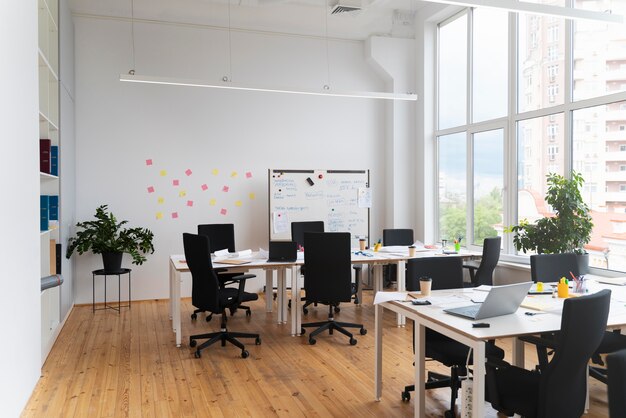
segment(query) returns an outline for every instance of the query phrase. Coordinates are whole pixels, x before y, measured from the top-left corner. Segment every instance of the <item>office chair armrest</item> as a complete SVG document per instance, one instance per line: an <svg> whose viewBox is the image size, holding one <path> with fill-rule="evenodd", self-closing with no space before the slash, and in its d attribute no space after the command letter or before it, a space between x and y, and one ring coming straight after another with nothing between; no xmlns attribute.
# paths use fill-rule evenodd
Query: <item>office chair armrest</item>
<svg viewBox="0 0 626 418"><path fill-rule="evenodd" d="M256 277L256 275L252 274L240 274L242 275L235 276L230 279L234 282L235 281L239 282L238 292L237 294L237 298L239 305L243 300L243 296L245 292L245 286L246 280L252 278Z"/></svg>

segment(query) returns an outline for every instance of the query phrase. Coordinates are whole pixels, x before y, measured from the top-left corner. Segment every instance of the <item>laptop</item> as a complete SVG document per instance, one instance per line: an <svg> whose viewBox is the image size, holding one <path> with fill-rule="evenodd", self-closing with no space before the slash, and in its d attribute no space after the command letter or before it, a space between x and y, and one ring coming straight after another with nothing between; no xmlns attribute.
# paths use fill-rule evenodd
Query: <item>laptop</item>
<svg viewBox="0 0 626 418"><path fill-rule="evenodd" d="M513 313L517 310L527 294L533 283L531 282L524 282L515 284L496 286L492 287L484 301L478 304L448 309L444 309L444 312L454 315L476 320L504 315Z"/></svg>
<svg viewBox="0 0 626 418"><path fill-rule="evenodd" d="M267 262L295 262L297 259L297 243L294 241L269 241L269 257Z"/></svg>

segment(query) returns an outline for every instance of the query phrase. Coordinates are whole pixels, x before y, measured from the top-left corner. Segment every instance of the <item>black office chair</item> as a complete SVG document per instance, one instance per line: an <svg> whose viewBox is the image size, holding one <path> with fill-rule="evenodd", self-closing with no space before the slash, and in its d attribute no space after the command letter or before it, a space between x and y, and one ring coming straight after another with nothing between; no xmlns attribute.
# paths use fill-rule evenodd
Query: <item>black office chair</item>
<svg viewBox="0 0 626 418"><path fill-rule="evenodd" d="M450 409L445 412L445 417L455 417L455 405L460 385L460 376L466 376L468 371L466 367L469 348L461 343L426 327L425 338L425 356L450 367L450 376L429 371L425 389L451 387L451 394ZM432 290L461 288L463 283L462 259L458 257L430 257L409 259L407 263L407 291L419 291L419 278L424 276L432 278ZM504 351L495 345L493 341L488 341L486 345L486 357L498 360L504 359ZM415 385L408 385L402 393L402 401L410 401L410 391L415 391ZM415 335L415 327L413 327L413 338ZM472 364L472 357L469 362Z"/></svg>
<svg viewBox="0 0 626 418"><path fill-rule="evenodd" d="M516 413L526 417L580 417L584 413L587 385L587 363L603 338L608 318L611 291L603 290L588 296L567 299L564 301L560 331L556 340L554 356L548 365L540 371L531 371L510 365L503 361L497 363L492 361L487 362L486 398L496 410L509 417Z"/></svg>
<svg viewBox="0 0 626 418"><path fill-rule="evenodd" d="M570 272L576 276L582 273L578 261L578 257L573 253L562 253L558 254L545 254L533 255L530 257L531 265L531 277L534 282L540 281L545 282L556 282L562 277L571 278ZM600 344L592 357L592 363L596 365L589 365L589 375L606 384L608 382L607 373L604 362L601 355L611 353L626 348L626 335L621 334L620 329L605 332ZM554 349L556 334L552 333L539 336L526 336L521 338L522 341L528 342L536 345L539 364L539 369L545 368L548 363L549 351Z"/></svg>
<svg viewBox="0 0 626 418"><path fill-rule="evenodd" d="M383 239L382 246L410 246L415 242L413 229L383 229ZM397 264L383 265L383 287L389 287L393 281L396 281L397 277Z"/></svg>
<svg viewBox="0 0 626 418"><path fill-rule="evenodd" d="M606 358L608 373L608 384L607 389L608 395L609 413L611 418L621 418L626 417L626 349L609 354Z"/></svg>
<svg viewBox="0 0 626 418"><path fill-rule="evenodd" d="M197 228L199 235L203 235L209 237L210 246L209 253L226 249L230 252L235 252L235 241L234 224L200 224ZM241 273L229 273L228 269L221 268L213 270L217 273L218 279L220 283L220 287L223 288L236 282L232 279ZM251 311L250 307L241 304L230 309L231 317L235 313L237 309L242 309L246 312L246 316L251 316ZM197 308L190 317L195 320L198 313L203 312ZM213 318L211 313L206 318L207 323Z"/></svg>
<svg viewBox="0 0 626 418"><path fill-rule="evenodd" d="M350 345L354 345L358 342L346 328L360 328L360 335L365 335L367 331L362 324L334 321L333 307L341 302L349 302L351 298L352 277L351 270L351 233L335 232L322 233L318 232L308 232L304 234L305 250L304 266L306 267L305 293L307 302L315 302L329 305L329 315L327 321L302 324L301 333L305 334L305 328L318 328L309 333L309 344L313 345L317 342L314 337L326 330L332 335L335 330L349 337Z"/></svg>
<svg viewBox="0 0 626 418"><path fill-rule="evenodd" d="M222 315L220 331L204 334L190 336L190 347L196 347L198 339L208 339L198 346L195 352L195 357L199 359L202 350L218 341L224 346L229 342L242 350L241 354L242 358L248 357L249 353L237 338L254 338L257 345L261 343L260 334L235 332L228 332L226 325L227 319L226 310L239 305L244 301L253 301L258 299L258 295L244 291L246 280L256 276L244 274L232 278L239 283L238 288L227 287L221 289L217 276L213 270L209 250L209 240L206 236L184 233L183 238L185 258L192 276L192 304L201 311L206 311Z"/></svg>
<svg viewBox="0 0 626 418"><path fill-rule="evenodd" d="M493 272L498 263L501 249L501 237L497 237L485 238L483 242L483 250L481 259L479 263L471 261L463 264L463 267L469 270L471 285L475 287L482 285L493 285Z"/></svg>

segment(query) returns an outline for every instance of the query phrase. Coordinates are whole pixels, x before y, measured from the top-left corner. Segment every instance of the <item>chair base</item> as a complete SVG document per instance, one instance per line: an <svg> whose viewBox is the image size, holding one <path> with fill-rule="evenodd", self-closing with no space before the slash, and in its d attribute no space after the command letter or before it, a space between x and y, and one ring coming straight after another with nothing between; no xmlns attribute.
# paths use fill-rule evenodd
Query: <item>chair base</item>
<svg viewBox="0 0 626 418"><path fill-rule="evenodd" d="M451 396L450 409L444 412L444 417L449 418L456 417L456 400L458 396L458 389L460 388L459 367L455 365L451 367L451 375L448 376L433 372L428 372L427 382L425 384L425 389L433 389L447 387L451 387ZM403 401L408 402L410 399L410 392L415 390L415 385L407 385L401 395Z"/></svg>
<svg viewBox="0 0 626 418"><path fill-rule="evenodd" d="M242 350L241 354L242 358L246 358L250 355L245 348L244 344L239 341L238 338L255 338L255 345L261 345L260 334L237 332L230 332L224 327L221 331L190 336L190 347L195 347L197 343L196 340L203 339L208 339L198 346L194 354L196 358L201 358L201 351L207 347L221 340L221 345L225 346L227 341Z"/></svg>
<svg viewBox="0 0 626 418"><path fill-rule="evenodd" d="M231 316L235 316L234 315L238 309L242 309L246 312L246 316L251 316L251 311L250 307L244 305L240 305L235 308L229 308L229 309ZM207 312L207 311L199 309L195 309L191 315L191 317L192 321L197 319L197 315L198 313ZM210 322L213 316L213 313L209 313L206 318L206 322Z"/></svg>
<svg viewBox="0 0 626 418"><path fill-rule="evenodd" d="M309 336L309 344L314 345L316 341L314 337L327 330L331 336L335 330L349 337L350 345L356 345L357 341L353 336L346 328L360 328L360 335L365 335L367 331L362 324L351 323L335 321L331 319L330 320L312 323L302 324L301 334L305 334L305 328L316 328Z"/></svg>

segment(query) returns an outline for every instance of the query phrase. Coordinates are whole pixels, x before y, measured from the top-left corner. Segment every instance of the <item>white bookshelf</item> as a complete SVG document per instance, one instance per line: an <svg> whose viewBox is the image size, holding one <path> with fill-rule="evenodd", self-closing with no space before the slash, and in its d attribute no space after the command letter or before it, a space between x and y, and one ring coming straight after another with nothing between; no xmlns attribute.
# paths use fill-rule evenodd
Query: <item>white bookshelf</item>
<svg viewBox="0 0 626 418"><path fill-rule="evenodd" d="M53 146L60 146L59 115L59 49L58 0L38 0L38 64L39 86L39 139L50 139ZM60 316L60 287L55 287L41 292L41 350L42 366L47 357L59 332ZM59 242L59 226L40 232L40 253L41 273L42 277L55 273L54 244ZM59 177L51 174L40 172L40 195L60 195L60 186ZM61 168L59 156L58 164L59 172Z"/></svg>

